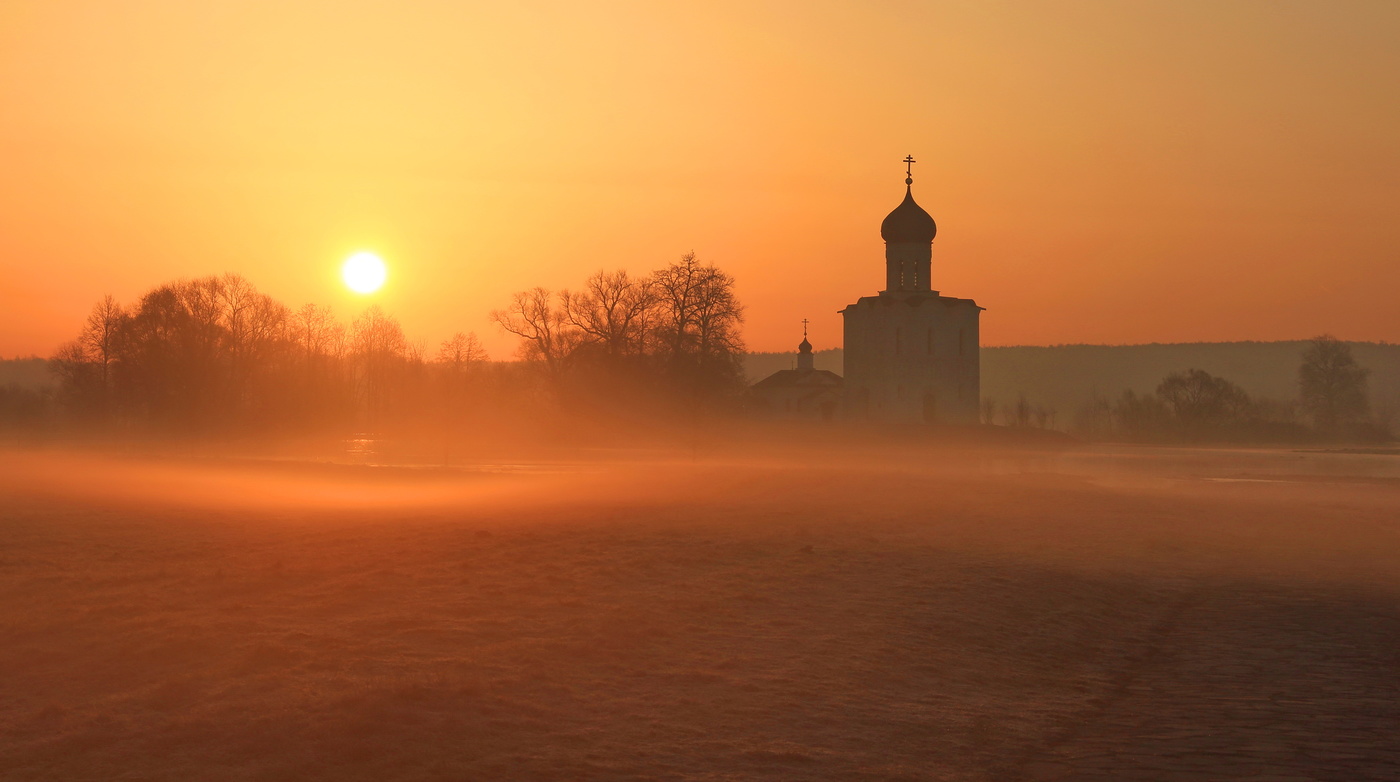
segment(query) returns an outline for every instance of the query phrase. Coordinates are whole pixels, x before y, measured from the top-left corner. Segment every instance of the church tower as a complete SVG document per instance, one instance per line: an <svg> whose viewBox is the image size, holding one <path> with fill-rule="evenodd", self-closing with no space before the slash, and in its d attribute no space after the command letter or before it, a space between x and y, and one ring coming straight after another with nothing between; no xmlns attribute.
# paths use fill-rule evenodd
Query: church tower
<svg viewBox="0 0 1400 782"><path fill-rule="evenodd" d="M916 203L912 194L912 155L906 162L906 197L882 222L881 235L885 243L885 288L878 295L863 297L840 312L844 318L844 406L847 417L859 420L913 423L977 423L980 393L979 324L981 309L973 300L943 296L931 287L932 243L938 230L932 217Z"/></svg>

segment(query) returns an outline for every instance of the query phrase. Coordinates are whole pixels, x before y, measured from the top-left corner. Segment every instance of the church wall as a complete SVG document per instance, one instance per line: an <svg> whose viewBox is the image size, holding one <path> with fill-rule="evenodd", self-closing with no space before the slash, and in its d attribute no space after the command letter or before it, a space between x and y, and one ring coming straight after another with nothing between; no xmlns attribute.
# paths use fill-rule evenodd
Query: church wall
<svg viewBox="0 0 1400 782"><path fill-rule="evenodd" d="M794 386L785 388L770 388L755 392L755 397L761 401L760 413L769 417L781 419L824 420L838 416L840 412L840 386L823 389L815 389L811 386Z"/></svg>
<svg viewBox="0 0 1400 782"><path fill-rule="evenodd" d="M889 422L915 422L976 423L979 415L980 384L979 347L979 310L972 302L929 294L897 295L888 294L865 298L843 311L845 318L845 406L848 417Z"/></svg>

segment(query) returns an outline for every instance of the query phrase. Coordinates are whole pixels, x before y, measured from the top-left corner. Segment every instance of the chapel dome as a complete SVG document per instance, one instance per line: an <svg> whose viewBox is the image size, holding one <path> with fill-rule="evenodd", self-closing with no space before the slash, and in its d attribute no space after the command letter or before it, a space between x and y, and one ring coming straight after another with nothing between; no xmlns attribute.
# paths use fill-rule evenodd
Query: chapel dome
<svg viewBox="0 0 1400 782"><path fill-rule="evenodd" d="M808 353L812 352L812 345L804 335L804 338L798 347L800 353Z"/></svg>
<svg viewBox="0 0 1400 782"><path fill-rule="evenodd" d="M911 187L907 186L905 199L883 220L881 227L881 235L885 242L918 243L929 243L934 239L936 232L936 225L932 217L913 200Z"/></svg>

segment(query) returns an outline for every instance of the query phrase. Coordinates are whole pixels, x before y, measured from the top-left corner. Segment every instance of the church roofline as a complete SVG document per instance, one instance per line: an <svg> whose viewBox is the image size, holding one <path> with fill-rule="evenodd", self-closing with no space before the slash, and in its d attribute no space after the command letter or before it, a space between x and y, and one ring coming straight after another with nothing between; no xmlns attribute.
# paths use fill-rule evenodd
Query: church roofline
<svg viewBox="0 0 1400 782"><path fill-rule="evenodd" d="M842 376L828 370L815 369L806 371L794 369L784 369L775 372L751 385L750 389L757 389L777 387L798 387L829 388L839 386L843 381Z"/></svg>
<svg viewBox="0 0 1400 782"><path fill-rule="evenodd" d="M860 306L893 306L897 303L902 303L908 306L919 306L926 301L936 301L946 306L954 306L964 304L970 305L979 311L986 311L985 307L978 306L974 299L945 296L941 295L936 292L921 292L914 294L895 292L888 292L875 295L862 297L852 304L848 305L836 313L841 314Z"/></svg>

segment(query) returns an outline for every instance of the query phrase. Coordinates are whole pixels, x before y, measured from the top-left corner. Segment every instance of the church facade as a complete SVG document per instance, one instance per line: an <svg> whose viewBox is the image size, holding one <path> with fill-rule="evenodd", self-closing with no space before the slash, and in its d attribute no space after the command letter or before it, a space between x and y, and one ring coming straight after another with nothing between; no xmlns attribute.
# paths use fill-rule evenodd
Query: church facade
<svg viewBox="0 0 1400 782"><path fill-rule="evenodd" d="M978 423L980 406L979 322L982 309L971 299L949 297L932 288L931 267L932 244L937 231L934 220L912 197L912 170L907 170L905 199L882 221L881 234L885 242L885 288L876 295L863 297L840 311L844 320L844 369L843 408L848 419L896 423Z"/></svg>
<svg viewBox="0 0 1400 782"><path fill-rule="evenodd" d="M830 421L835 419L840 409L842 377L832 372L816 369L811 345L804 330L803 341L799 344L795 368L777 371L754 384L750 391L750 401L755 412L768 417L781 419Z"/></svg>

